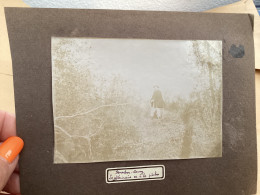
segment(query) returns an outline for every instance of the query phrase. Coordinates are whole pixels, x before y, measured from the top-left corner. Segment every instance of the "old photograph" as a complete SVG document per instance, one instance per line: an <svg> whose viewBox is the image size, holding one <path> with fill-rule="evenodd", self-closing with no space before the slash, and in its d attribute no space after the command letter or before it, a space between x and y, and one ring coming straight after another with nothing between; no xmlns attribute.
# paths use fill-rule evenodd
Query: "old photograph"
<svg viewBox="0 0 260 195"><path fill-rule="evenodd" d="M54 128L54 163L88 163L110 161L186 159L195 158L213 158L222 156L222 41L216 40L173 40L98 38L76 38L52 37L52 85Z"/></svg>

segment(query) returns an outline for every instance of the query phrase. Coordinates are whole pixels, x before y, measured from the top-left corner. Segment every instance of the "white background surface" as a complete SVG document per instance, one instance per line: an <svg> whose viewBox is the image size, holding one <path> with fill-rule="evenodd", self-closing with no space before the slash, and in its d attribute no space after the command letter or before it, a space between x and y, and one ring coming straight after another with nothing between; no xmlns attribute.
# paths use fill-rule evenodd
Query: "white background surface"
<svg viewBox="0 0 260 195"><path fill-rule="evenodd" d="M32 7L55 8L74 8L97 9L110 9L133 10L151 10L172 11L202 11L225 5L239 1L237 0L180 0L25 0L23 1Z"/></svg>

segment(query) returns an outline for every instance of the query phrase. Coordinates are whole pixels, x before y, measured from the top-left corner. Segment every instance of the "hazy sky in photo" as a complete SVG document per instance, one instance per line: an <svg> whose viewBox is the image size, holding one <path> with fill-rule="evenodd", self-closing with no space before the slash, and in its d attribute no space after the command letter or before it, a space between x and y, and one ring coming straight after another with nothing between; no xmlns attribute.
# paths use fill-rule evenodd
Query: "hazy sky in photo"
<svg viewBox="0 0 260 195"><path fill-rule="evenodd" d="M67 56L71 61L75 61L75 68L80 69L80 71L86 71L86 67L90 68L91 70L108 78L113 74L120 74L125 79L129 81L137 93L143 98L151 98L153 91L153 86L158 85L163 93L172 98L176 98L178 96L187 97L192 91L196 83L194 78L199 77L199 72L195 65L188 61L190 53L190 41L174 40L158 40L136 39L113 39L91 38L67 38L71 41L67 45L71 52L71 56ZM53 41L58 43L63 38L54 38Z"/></svg>

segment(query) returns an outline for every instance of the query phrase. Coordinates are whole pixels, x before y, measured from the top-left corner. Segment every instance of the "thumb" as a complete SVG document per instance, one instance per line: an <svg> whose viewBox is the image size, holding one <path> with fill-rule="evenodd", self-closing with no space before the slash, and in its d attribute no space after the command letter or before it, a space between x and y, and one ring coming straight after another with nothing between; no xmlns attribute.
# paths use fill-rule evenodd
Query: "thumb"
<svg viewBox="0 0 260 195"><path fill-rule="evenodd" d="M3 189L9 179L9 178L13 172L18 162L18 158L17 157L24 145L24 143L22 139L18 137L14 136L7 139L7 140L0 145L0 191Z"/></svg>

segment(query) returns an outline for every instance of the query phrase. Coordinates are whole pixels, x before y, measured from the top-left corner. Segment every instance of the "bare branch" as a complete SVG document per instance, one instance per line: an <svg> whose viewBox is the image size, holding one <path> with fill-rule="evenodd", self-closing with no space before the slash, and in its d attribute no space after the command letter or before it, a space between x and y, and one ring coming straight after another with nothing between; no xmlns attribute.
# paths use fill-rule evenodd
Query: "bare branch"
<svg viewBox="0 0 260 195"><path fill-rule="evenodd" d="M73 118L73 117L85 115L97 110L105 107L109 107L122 106L128 105L130 103L123 103L119 104L115 103L117 104L112 104L104 105L91 109L85 112L72 115L66 116L61 116L55 117L54 121L55 120L63 118Z"/></svg>

